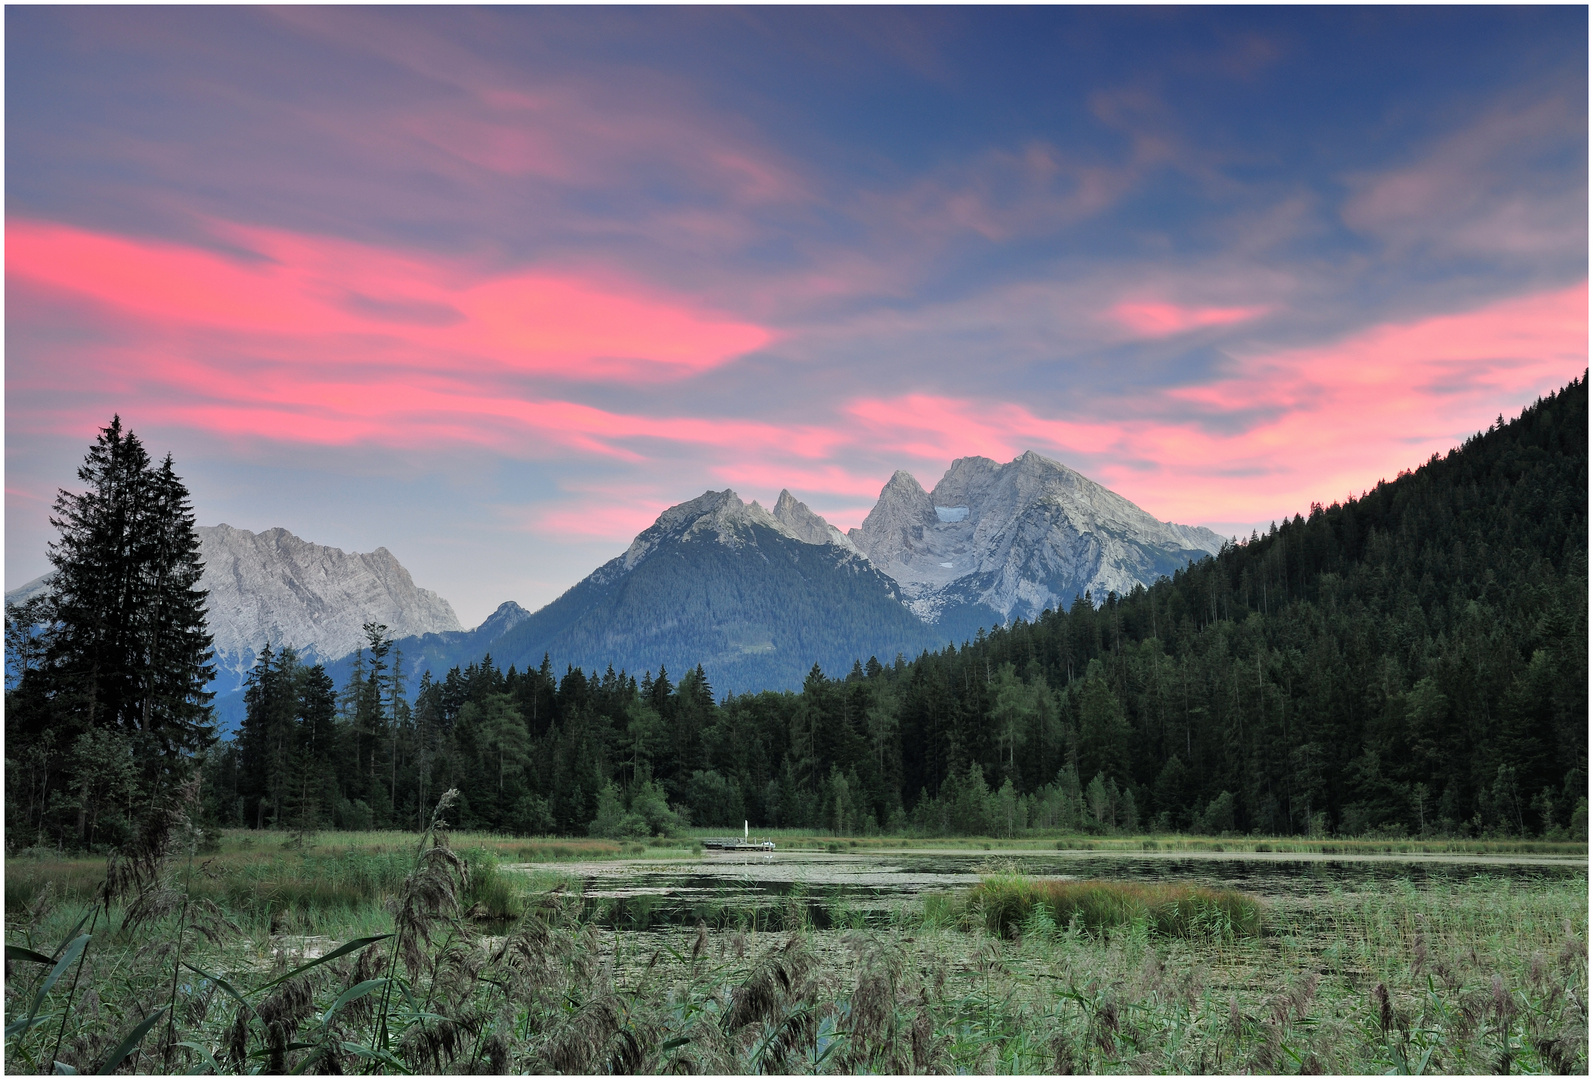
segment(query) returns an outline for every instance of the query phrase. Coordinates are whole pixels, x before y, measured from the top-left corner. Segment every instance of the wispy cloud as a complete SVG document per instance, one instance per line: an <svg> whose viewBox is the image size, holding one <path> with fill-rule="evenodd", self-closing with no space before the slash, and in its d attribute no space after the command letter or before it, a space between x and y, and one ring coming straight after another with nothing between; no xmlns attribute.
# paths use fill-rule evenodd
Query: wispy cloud
<svg viewBox="0 0 1593 1080"><path fill-rule="evenodd" d="M489 378L494 374L536 374L562 380L675 378L713 368L772 341L771 332L610 277L606 282L544 268L491 273L458 262L428 263L406 253L272 230L219 227L218 233L252 253L247 260L181 245L140 241L39 222L13 221L7 228L8 276L73 296L181 338L216 335L257 356L306 369L296 374L312 380L329 365L427 369Z"/></svg>
<svg viewBox="0 0 1593 1080"><path fill-rule="evenodd" d="M1144 301L1120 301L1109 310L1108 314L1141 337L1158 338L1206 327L1230 325L1259 317L1270 309L1265 306L1237 307L1211 307L1182 305L1159 301L1148 300Z"/></svg>
<svg viewBox="0 0 1593 1080"><path fill-rule="evenodd" d="M1345 223L1405 254L1417 249L1437 253L1522 259L1586 259L1588 235L1586 184L1587 105L1556 95L1522 104L1502 105L1423 147L1413 159L1390 169L1356 172L1345 178L1351 192L1342 210ZM1582 186L1566 185L1563 168L1574 160L1582 163Z"/></svg>
<svg viewBox="0 0 1593 1080"><path fill-rule="evenodd" d="M7 13L7 356L8 576L33 577L49 531L44 507L87 436L114 411L182 443L219 493L286 462L322 494L261 505L264 520L306 531L343 522L343 472L418 485L440 459L474 486L451 502L450 517L505 565L560 544L569 567L612 554L661 508L714 486L768 501L784 486L843 526L857 523L895 467L932 482L953 457L1043 451L1099 478L1160 516L1196 522L1260 520L1369 485L1569 379L1586 365L1586 13L1578 10L1028 9L299 9L16 9ZM492 592L441 555L429 584Z"/></svg>
<svg viewBox="0 0 1593 1080"><path fill-rule="evenodd" d="M901 459L935 463L975 454L1003 461L1031 448L1051 453L1164 518L1182 521L1258 521L1287 508L1341 498L1415 465L1486 425L1495 411L1511 412L1578 375L1587 364L1587 287L1583 286L1504 301L1477 310L1376 327L1334 343L1236 358L1234 374L1203 386L1163 389L1153 400L1121 404L1112 417L1051 415L1014 402L916 395L855 400L849 407L876 453L892 451ZM1200 420L1206 412L1256 417L1235 431L1213 430Z"/></svg>

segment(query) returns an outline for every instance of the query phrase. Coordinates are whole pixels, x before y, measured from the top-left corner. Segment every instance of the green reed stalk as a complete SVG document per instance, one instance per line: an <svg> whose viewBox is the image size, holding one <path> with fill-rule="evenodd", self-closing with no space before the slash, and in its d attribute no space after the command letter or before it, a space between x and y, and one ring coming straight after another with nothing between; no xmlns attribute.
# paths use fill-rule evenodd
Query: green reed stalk
<svg viewBox="0 0 1593 1080"><path fill-rule="evenodd" d="M395 919L388 971L383 989L380 1015L373 1033L371 1046L374 1068L374 1054L379 1040L382 1050L389 1049L389 1031L388 1024L394 979L401 946L402 928L399 924L402 914L401 908ZM411 868L411 876L419 870L424 855L426 840L433 835L442 820L441 814L457 797L457 789L450 789L441 797L425 830L421 835Z"/></svg>
<svg viewBox="0 0 1593 1080"><path fill-rule="evenodd" d="M96 903L90 924L89 933L90 940L84 943L84 947L75 970L67 1001L63 1013L56 1040L50 1056L50 1068L53 1073L55 1063L58 1059L61 1044L64 1038L64 1032L75 998L75 992L89 948L92 943L92 937L99 915L100 906Z"/></svg>
<svg viewBox="0 0 1593 1080"><path fill-rule="evenodd" d="M186 925L186 913L189 903L191 891L194 845L190 843L185 874L183 903L180 913L172 980L168 1009L168 1029L163 1056L163 1069L169 1069L171 1055L175 1045L175 1006L179 974L182 963L182 949Z"/></svg>

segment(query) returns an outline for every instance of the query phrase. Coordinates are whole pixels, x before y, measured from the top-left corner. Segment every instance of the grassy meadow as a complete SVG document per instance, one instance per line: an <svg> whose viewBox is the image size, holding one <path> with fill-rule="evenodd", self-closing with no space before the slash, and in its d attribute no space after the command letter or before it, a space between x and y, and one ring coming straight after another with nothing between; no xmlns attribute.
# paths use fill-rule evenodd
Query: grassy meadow
<svg viewBox="0 0 1593 1080"><path fill-rule="evenodd" d="M646 1072L1586 1073L1588 976L1585 844L1577 861L1562 873L1494 873L1330 887L1306 900L1168 880L1071 880L1022 873L1015 860L990 859L974 885L905 896L878 918L836 893L817 921L812 896L766 894L751 907L728 904L703 917L622 930L610 905L589 896L582 868L607 862L698 861L703 834L651 844L475 835L229 833L203 844L175 823L170 833L110 861L29 850L6 858L6 1064L9 1072ZM862 855L910 846L1003 854L1005 842L775 834L780 850ZM1323 851L1306 841L1048 838L1049 850L1170 851L1180 844L1221 844L1228 851Z"/></svg>

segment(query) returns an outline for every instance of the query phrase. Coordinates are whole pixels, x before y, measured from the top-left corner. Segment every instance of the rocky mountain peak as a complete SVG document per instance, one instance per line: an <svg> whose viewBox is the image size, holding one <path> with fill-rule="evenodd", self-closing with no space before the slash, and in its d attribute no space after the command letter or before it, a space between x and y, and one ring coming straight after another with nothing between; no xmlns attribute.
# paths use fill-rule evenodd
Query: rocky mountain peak
<svg viewBox="0 0 1593 1080"><path fill-rule="evenodd" d="M1035 617L1047 607L1068 603L1087 588L1100 596L1113 589L1123 593L1219 548L1222 540L1208 530L1160 522L1134 504L1058 462L1030 451L1003 465L980 455L956 459L929 494L906 473L897 472L852 540L883 570L897 580L914 611L933 624L958 607L988 622Z"/></svg>
<svg viewBox="0 0 1593 1080"><path fill-rule="evenodd" d="M643 536L656 529L663 533L673 532L691 526L703 518L723 514L728 510L732 512L745 506L732 489L717 492L709 490L698 497L668 508L659 515L651 529L644 532Z"/></svg>
<svg viewBox="0 0 1593 1080"><path fill-rule="evenodd" d="M931 493L933 499L944 500L949 497L955 498L963 491L981 489L994 481L999 475L1003 467L992 460L981 456L971 456L955 459Z"/></svg>
<svg viewBox="0 0 1593 1080"><path fill-rule="evenodd" d="M773 512L774 517L798 538L812 544L835 544L855 553L859 553L850 539L838 529L793 496L787 489L782 489Z"/></svg>
<svg viewBox="0 0 1593 1080"><path fill-rule="evenodd" d="M348 654L366 644L363 623L384 623L393 638L462 630L452 606L435 592L417 587L408 571L385 546L363 554L309 542L278 526L258 533L224 524L196 528L205 569L199 585L208 592L207 621L214 640L219 688L241 680L267 642L275 649L290 645L306 659L328 661Z"/></svg>
<svg viewBox="0 0 1593 1080"><path fill-rule="evenodd" d="M477 627L471 633L491 639L500 636L530 617L531 613L514 601L505 601Z"/></svg>
<svg viewBox="0 0 1593 1080"><path fill-rule="evenodd" d="M721 543L734 547L744 543L750 528L761 527L798 540L790 529L755 501L750 504L742 502L733 490L728 489L719 492L709 491L694 499L665 510L648 529L638 535L623 556L622 569L629 570L656 548L664 539L691 540L710 534Z"/></svg>
<svg viewBox="0 0 1593 1080"><path fill-rule="evenodd" d="M897 470L882 489L878 501L860 527L849 531L848 536L856 547L891 576L896 576L888 567L892 562L899 561L919 543L924 529L933 527L938 520L934 502L914 476L904 470Z"/></svg>
<svg viewBox="0 0 1593 1080"><path fill-rule="evenodd" d="M921 500L927 494L917 479L910 473L904 470L897 470L882 489L880 499L890 498L894 500L911 501Z"/></svg>
<svg viewBox="0 0 1593 1080"><path fill-rule="evenodd" d="M393 637L463 629L449 603L434 592L416 586L409 572L384 546L368 553L351 552L306 541L280 527L257 533L224 525L197 527L205 569L200 585L209 591L209 621L218 654L258 652L268 641L275 647L286 645L329 659L350 653L365 643L362 624L373 621L386 624Z"/></svg>

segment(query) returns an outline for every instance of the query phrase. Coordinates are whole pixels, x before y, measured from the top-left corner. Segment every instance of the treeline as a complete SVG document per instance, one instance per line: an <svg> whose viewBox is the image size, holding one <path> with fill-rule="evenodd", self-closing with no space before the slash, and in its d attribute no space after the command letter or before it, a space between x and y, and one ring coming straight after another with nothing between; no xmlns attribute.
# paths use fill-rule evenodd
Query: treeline
<svg viewBox="0 0 1593 1080"><path fill-rule="evenodd" d="M833 679L814 667L800 692L747 694L718 701L700 667L681 676L495 667L490 657L437 679L425 672L410 700L400 658L379 626L342 690L288 652L264 656L250 683L247 718L237 738L208 756L206 796L217 821L254 826L408 826L442 789L460 789L459 825L513 831L639 835L691 824L829 828L844 834L903 829L1001 834L1046 827L1294 834L1586 835L1587 740L1587 389L1586 376L1454 450L1343 505L1320 506L1128 596L1080 597L1067 609L982 634L962 647L882 664L874 658Z"/></svg>

